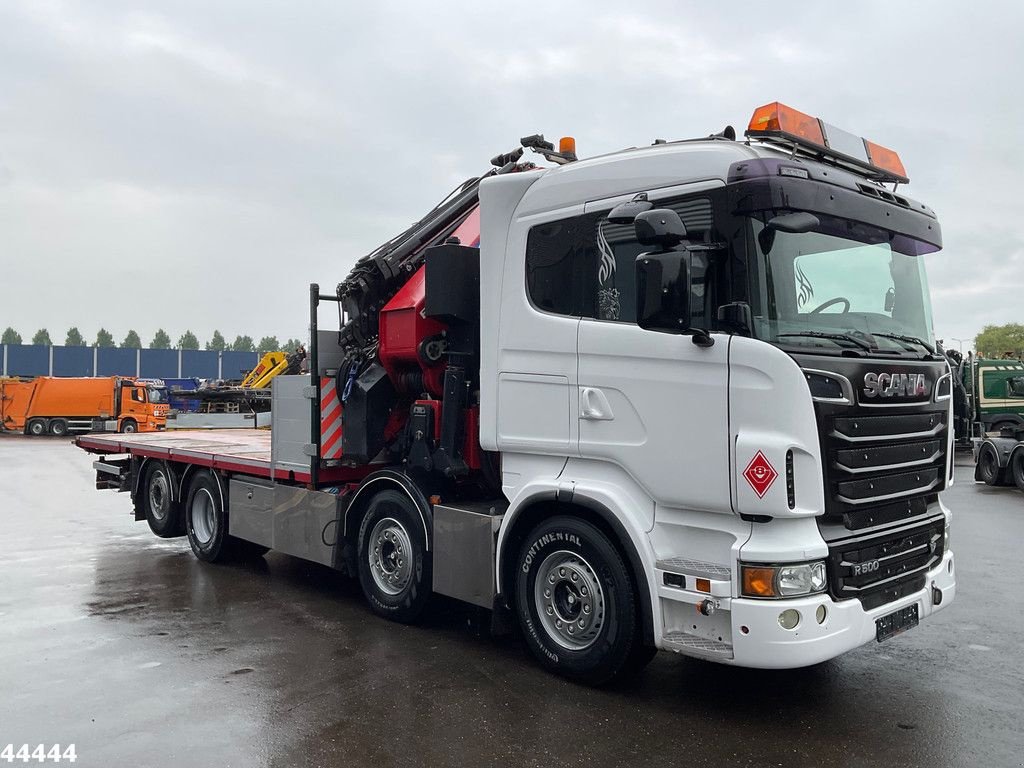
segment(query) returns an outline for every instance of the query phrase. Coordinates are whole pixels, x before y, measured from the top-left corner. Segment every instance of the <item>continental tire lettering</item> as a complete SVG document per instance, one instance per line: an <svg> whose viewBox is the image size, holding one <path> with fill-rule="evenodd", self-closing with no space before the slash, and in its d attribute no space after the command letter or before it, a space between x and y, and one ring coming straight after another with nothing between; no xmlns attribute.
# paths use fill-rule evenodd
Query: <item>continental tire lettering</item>
<svg viewBox="0 0 1024 768"><path fill-rule="evenodd" d="M535 628L532 618L527 617L526 622L527 630L537 643L537 645L544 654L551 661L556 664L560 662L559 656L547 648L538 634Z"/></svg>
<svg viewBox="0 0 1024 768"><path fill-rule="evenodd" d="M545 534L539 538L532 544L525 557L522 567L522 573L527 574L538 551L545 546L553 542L569 543L581 548L581 542L576 534L565 532L556 532Z"/></svg>

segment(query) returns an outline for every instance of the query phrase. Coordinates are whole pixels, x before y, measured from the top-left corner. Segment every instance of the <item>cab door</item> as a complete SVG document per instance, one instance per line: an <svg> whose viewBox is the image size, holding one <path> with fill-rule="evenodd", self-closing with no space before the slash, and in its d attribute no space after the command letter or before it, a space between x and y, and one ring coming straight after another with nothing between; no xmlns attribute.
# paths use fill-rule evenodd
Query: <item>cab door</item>
<svg viewBox="0 0 1024 768"><path fill-rule="evenodd" d="M635 286L635 258L645 249L636 242L632 227L606 222L607 209L590 213L598 263L596 313L581 320L578 339L578 426L580 458L613 462L626 470L660 506L726 512L731 512L728 406L728 357L730 336L713 333L714 344L708 348L695 345L692 336L645 330L636 325ZM655 203L678 212L694 244L703 246L687 253L692 283L690 326L708 328L715 303L711 274L714 235L711 190Z"/></svg>
<svg viewBox="0 0 1024 768"><path fill-rule="evenodd" d="M705 349L692 344L692 337L645 331L637 325L584 319L579 327L579 447L580 457L608 461L622 466L660 506L731 512L728 434L728 335L713 334L714 345Z"/></svg>

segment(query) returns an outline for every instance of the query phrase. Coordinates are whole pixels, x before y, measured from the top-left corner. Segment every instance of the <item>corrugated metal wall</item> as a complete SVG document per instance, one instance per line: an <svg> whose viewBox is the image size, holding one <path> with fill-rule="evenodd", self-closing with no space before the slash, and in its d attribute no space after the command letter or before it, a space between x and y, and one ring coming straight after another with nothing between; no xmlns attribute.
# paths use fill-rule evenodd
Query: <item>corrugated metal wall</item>
<svg viewBox="0 0 1024 768"><path fill-rule="evenodd" d="M30 377L43 375L64 376L98 376L119 375L149 378L171 378L186 377L239 379L256 365L259 356L255 353L226 351L222 353L199 350L168 350L77 347L30 345L2 345L1 375Z"/></svg>

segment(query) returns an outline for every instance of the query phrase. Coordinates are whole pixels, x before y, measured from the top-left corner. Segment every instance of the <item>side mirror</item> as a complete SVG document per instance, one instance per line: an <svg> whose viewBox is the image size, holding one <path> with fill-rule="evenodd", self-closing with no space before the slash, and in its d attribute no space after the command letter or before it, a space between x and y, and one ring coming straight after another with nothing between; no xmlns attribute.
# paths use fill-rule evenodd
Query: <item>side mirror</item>
<svg viewBox="0 0 1024 768"><path fill-rule="evenodd" d="M735 302L719 306L717 310L717 319L720 326L739 334L749 336L753 336L753 320L751 308L747 302Z"/></svg>
<svg viewBox="0 0 1024 768"><path fill-rule="evenodd" d="M642 213L650 210L654 207L652 203L647 200L647 193L641 192L634 196L632 200L621 204L612 209L606 218L610 223L620 225L627 225L632 224L638 215Z"/></svg>
<svg viewBox="0 0 1024 768"><path fill-rule="evenodd" d="M758 236L759 244L763 253L767 255L770 251L774 242L776 232L797 233L804 233L809 232L820 226L820 220L813 214L806 212L795 212L776 216L769 220Z"/></svg>
<svg viewBox="0 0 1024 768"><path fill-rule="evenodd" d="M646 246L657 246L664 250L673 248L685 240L687 235L687 231L678 214L670 209L652 209L637 215L634 220L634 225L636 238L639 243Z"/></svg>
<svg viewBox="0 0 1024 768"><path fill-rule="evenodd" d="M637 324L644 329L667 333L682 334L690 328L690 277L684 251L669 251L660 253L643 253L638 256L635 263L636 281Z"/></svg>

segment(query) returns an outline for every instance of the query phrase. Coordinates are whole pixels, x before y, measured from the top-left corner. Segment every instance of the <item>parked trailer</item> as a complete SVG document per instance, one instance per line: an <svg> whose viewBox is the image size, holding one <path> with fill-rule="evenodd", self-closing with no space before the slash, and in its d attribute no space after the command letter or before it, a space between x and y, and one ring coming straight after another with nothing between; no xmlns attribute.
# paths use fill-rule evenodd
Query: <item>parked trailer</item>
<svg viewBox="0 0 1024 768"><path fill-rule="evenodd" d="M186 535L196 556L206 561L273 548L352 573L375 612L396 621L414 622L434 591L492 610L497 625L512 617L541 665L575 679L598 684L642 667L658 648L743 667L787 668L815 664L871 641L884 641L951 604L957 586L942 492L952 480L951 374L934 345L922 255L942 247L935 213L879 182L907 183L897 154L777 103L757 109L742 143L731 128L712 138L666 143L577 162L573 142L527 137L520 143L560 166L542 170L521 160L523 148L495 157L490 172L461 186L422 220L360 261L332 295L310 286L310 376L277 376L272 384L272 431L79 437L78 445L97 455L97 485L132 493L136 514L162 536ZM342 304L342 327L318 330L320 303Z"/></svg>
<svg viewBox="0 0 1024 768"><path fill-rule="evenodd" d="M132 378L114 377L66 378L60 377L39 377L30 381L0 381L0 423L3 429L38 436L48 434L60 436L73 432L147 432L163 429L168 409L164 389Z"/></svg>

